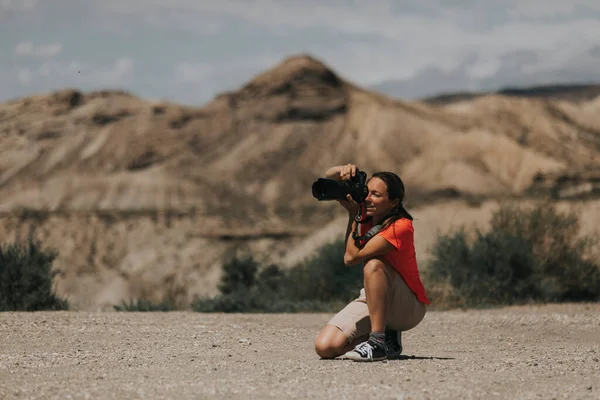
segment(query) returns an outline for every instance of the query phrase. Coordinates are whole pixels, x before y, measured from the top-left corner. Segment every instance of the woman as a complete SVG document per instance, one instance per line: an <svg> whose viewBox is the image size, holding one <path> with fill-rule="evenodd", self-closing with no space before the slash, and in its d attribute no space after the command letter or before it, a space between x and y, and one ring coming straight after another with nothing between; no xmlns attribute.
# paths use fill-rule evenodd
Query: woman
<svg viewBox="0 0 600 400"><path fill-rule="evenodd" d="M426 306L429 302L419 275L414 246L414 232L411 215L405 210L402 203L404 196L404 184L396 174L389 172L378 172L368 180L368 196L360 207L349 194L347 199L337 201L348 211L349 220L345 238L346 246L344 261L346 265L364 264L364 286L358 297L332 318L315 339L315 351L323 358L334 358L339 356L356 361L378 361L396 357L402 352L401 333L417 326L425 316ZM358 171L354 164L330 168L326 173L327 178L342 181L351 179ZM360 224L355 220L360 215Z"/></svg>

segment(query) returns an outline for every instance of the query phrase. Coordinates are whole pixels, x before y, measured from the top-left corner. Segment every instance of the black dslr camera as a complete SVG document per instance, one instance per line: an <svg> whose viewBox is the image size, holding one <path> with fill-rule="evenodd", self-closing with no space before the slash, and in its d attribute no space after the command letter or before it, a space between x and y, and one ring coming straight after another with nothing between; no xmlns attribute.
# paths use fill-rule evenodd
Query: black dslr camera
<svg viewBox="0 0 600 400"><path fill-rule="evenodd" d="M335 200L344 200L349 193L355 201L360 204L365 200L368 194L367 182L367 176L365 172L357 170L355 176L349 180L340 182L332 179L320 178L312 184L312 189L313 197L320 201Z"/></svg>

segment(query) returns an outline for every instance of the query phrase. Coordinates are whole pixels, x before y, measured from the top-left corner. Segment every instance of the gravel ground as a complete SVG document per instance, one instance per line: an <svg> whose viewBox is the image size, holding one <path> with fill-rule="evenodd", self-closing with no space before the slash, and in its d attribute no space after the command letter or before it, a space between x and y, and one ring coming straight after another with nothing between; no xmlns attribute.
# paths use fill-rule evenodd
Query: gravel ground
<svg viewBox="0 0 600 400"><path fill-rule="evenodd" d="M600 304L573 304L483 310L429 312L420 326L404 334L404 356L398 360L375 363L356 363L346 360L321 360L313 351L313 339L331 314L228 315L187 312L152 313L72 312L0 313L0 399L118 399L268 398L363 399L377 397L383 399L468 399L472 398L531 399L600 399Z"/></svg>

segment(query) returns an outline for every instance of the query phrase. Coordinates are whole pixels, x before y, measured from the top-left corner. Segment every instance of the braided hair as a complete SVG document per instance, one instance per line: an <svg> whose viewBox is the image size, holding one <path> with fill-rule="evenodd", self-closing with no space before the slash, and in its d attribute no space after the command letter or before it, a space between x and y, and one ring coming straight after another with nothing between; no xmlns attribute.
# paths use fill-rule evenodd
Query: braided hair
<svg viewBox="0 0 600 400"><path fill-rule="evenodd" d="M412 221L413 217L405 210L403 203L405 192L405 188L403 183L399 176L392 172L377 172L369 179L376 178L381 180L386 184L388 192L388 197L390 200L399 199L399 204L384 217L381 229L382 230L386 228L396 221L402 218L406 218Z"/></svg>

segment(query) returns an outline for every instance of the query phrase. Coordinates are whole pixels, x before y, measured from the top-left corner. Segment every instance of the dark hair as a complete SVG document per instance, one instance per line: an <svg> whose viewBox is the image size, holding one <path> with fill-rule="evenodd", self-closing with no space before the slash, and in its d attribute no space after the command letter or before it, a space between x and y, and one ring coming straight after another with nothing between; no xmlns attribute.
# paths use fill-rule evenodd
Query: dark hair
<svg viewBox="0 0 600 400"><path fill-rule="evenodd" d="M406 210L403 205L403 203L405 192L405 188L403 183L399 176L392 172L383 171L374 173L369 180L373 178L377 178L381 180L386 184L388 192L388 198L391 200L398 199L399 201L398 205L393 209L390 212L383 220L382 229L385 229L398 219L405 218L413 221L413 217Z"/></svg>

